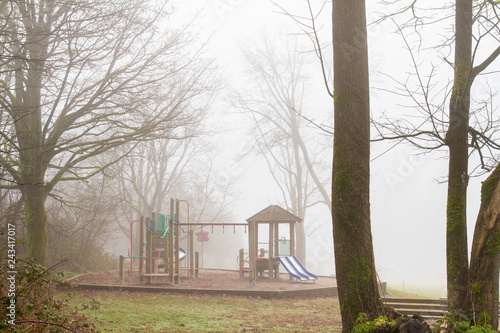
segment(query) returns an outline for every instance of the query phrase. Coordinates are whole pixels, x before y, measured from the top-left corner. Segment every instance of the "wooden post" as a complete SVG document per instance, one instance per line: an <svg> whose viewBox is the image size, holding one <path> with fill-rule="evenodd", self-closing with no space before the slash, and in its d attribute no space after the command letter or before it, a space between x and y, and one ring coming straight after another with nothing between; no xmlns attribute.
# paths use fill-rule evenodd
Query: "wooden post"
<svg viewBox="0 0 500 333"><path fill-rule="evenodd" d="M248 224L249 244L249 283L250 287L251 287L255 286L256 282L256 263L257 243L255 235L255 227L256 223L252 221L250 222L249 220Z"/></svg>
<svg viewBox="0 0 500 333"><path fill-rule="evenodd" d="M272 224L274 224L274 231L275 229L274 236L276 241L274 242L275 250L275 256L279 256L280 255L279 246L279 223L277 222L276 222Z"/></svg>
<svg viewBox="0 0 500 333"><path fill-rule="evenodd" d="M121 254L119 257L119 282L123 283L124 281L124 274L123 269L124 271L124 258Z"/></svg>
<svg viewBox="0 0 500 333"><path fill-rule="evenodd" d="M170 203L170 209L169 230L168 244L169 254L169 282L172 286L175 283L174 278L174 239L174 210L175 200L171 198Z"/></svg>
<svg viewBox="0 0 500 333"><path fill-rule="evenodd" d="M239 252L239 266L240 278L244 276L244 249L240 249Z"/></svg>
<svg viewBox="0 0 500 333"><path fill-rule="evenodd" d="M295 256L295 222L291 222L290 225L290 256ZM292 279L291 275L290 278Z"/></svg>
<svg viewBox="0 0 500 333"><path fill-rule="evenodd" d="M194 278L194 267L195 269L194 260L194 232L195 231L191 230L189 232L189 264L190 269L189 274L190 278Z"/></svg>
<svg viewBox="0 0 500 333"><path fill-rule="evenodd" d="M147 226L146 233L146 240L147 244L146 249L147 247L146 254L146 274L151 274L152 272L152 233L150 229L151 226L150 223L148 216L146 219ZM146 283L149 284L151 283L151 276L147 276L146 279Z"/></svg>
<svg viewBox="0 0 500 333"><path fill-rule="evenodd" d="M254 255L255 259L255 271L256 275L255 276L256 280L255 281L257 280L257 273L258 275L257 266L257 261L260 256L259 241L259 226L258 222L255 222L254 226L255 230L254 232L255 246L255 251ZM261 275L262 277L262 272Z"/></svg>
<svg viewBox="0 0 500 333"><path fill-rule="evenodd" d="M163 251L161 256L164 262L164 272L166 275L168 264L168 237L160 239L163 243ZM167 227L167 223L166 222L165 228Z"/></svg>
<svg viewBox="0 0 500 333"><path fill-rule="evenodd" d="M268 270L268 275L269 279L272 279L274 271L273 266L274 250L274 237L273 228L274 226L272 222L269 222L269 250L268 255L269 253Z"/></svg>
<svg viewBox="0 0 500 333"><path fill-rule="evenodd" d="M199 252L195 252L195 278L198 278L199 276Z"/></svg>
<svg viewBox="0 0 500 333"><path fill-rule="evenodd" d="M140 226L139 243L138 241L139 246L138 255L139 257L143 257L145 255L144 250L144 216L140 216ZM144 283L143 268L144 270L144 260L143 258L139 258L139 268L140 284Z"/></svg>
<svg viewBox="0 0 500 333"><path fill-rule="evenodd" d="M179 284L180 282L180 226L174 226L174 230L175 234L174 233L175 249L175 265L174 280L174 284ZM175 202L175 209L176 213L174 216L174 223L177 217L177 221L180 221L179 216L179 202L177 199Z"/></svg>
<svg viewBox="0 0 500 333"><path fill-rule="evenodd" d="M275 248L275 255L277 258L280 254L279 249L279 238L280 240L279 233L279 222L274 222L274 227L275 231L274 234L275 240L274 244ZM277 266L275 271L274 274L276 278L279 278L279 266Z"/></svg>
<svg viewBox="0 0 500 333"><path fill-rule="evenodd" d="M155 248L156 248L153 242L153 239L157 236L156 231L157 224L156 221L156 214L153 210L151 217L152 222L150 222L150 239L148 240L148 244L150 241L151 245L151 265L150 272L148 273L152 274L155 273L154 269L157 256L153 256L153 252L155 252Z"/></svg>
<svg viewBox="0 0 500 333"><path fill-rule="evenodd" d="M163 251L162 256L161 256L164 262L164 274L166 274L167 273L169 260L168 261L169 256L168 252L168 237L163 237L162 239L161 237L161 242L163 242ZM163 232L162 237L165 233L165 231L168 227L168 221L165 221L165 225L164 226L165 230Z"/></svg>
<svg viewBox="0 0 500 333"><path fill-rule="evenodd" d="M259 256L258 255L258 251L259 233L259 225L256 221L254 224L254 233L255 249L255 257Z"/></svg>
<svg viewBox="0 0 500 333"><path fill-rule="evenodd" d="M163 239L164 243L164 259L165 263L164 268L164 272L166 275L169 271L170 263L170 250L169 252L170 245L169 247L170 241L169 243L170 236L169 238L170 232L170 228L169 230L169 234ZM165 227L168 228L169 228L169 221L166 221L165 223Z"/></svg>

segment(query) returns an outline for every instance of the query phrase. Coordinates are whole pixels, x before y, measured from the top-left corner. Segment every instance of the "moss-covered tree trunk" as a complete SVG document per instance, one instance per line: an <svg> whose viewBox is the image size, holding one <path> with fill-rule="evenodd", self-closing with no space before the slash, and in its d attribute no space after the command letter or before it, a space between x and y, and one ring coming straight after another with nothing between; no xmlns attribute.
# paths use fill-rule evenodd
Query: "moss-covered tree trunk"
<svg viewBox="0 0 500 333"><path fill-rule="evenodd" d="M446 137L446 142L449 148L449 163L447 209L446 249L447 263L447 280L448 302L449 309L468 309L469 303L467 297L468 266L467 241L466 206L468 179L468 139L470 95L472 64L471 54L472 24L472 0L456 0L455 27L455 63L454 84L450 102L450 125Z"/></svg>
<svg viewBox="0 0 500 333"><path fill-rule="evenodd" d="M46 60L48 56L48 39L50 35L50 22L36 22L25 17L24 26L26 30L26 52L28 56L23 62L16 62L20 66L16 69L15 110L14 114L20 160L19 171L21 186L23 192L25 213L28 227L27 234L27 255L36 259L39 264L45 264L47 240L47 216L44 204L46 195L45 190L45 172L47 168L47 164L45 156L47 153L44 149L44 139L42 125L41 97L42 85L42 79L46 70ZM35 6L30 6L29 10L23 15L28 16L27 12L36 11Z"/></svg>
<svg viewBox="0 0 500 333"><path fill-rule="evenodd" d="M332 212L336 273L341 311L343 332L351 332L359 312L379 312L382 306L377 286L371 229L369 191L370 171L369 165L370 155L369 77L365 5L364 0L333 0L334 91L334 148L332 194Z"/></svg>
<svg viewBox="0 0 500 333"><path fill-rule="evenodd" d="M24 186L25 208L25 213L28 227L27 252L28 257L35 258L36 262L43 264L45 263L47 242L47 216L44 204L45 200L44 195L44 190L43 186L31 185L27 186Z"/></svg>
<svg viewBox="0 0 500 333"><path fill-rule="evenodd" d="M500 163L496 169L487 179L483 184L481 192L481 207L476 222L472 247L469 278L469 298L472 299L472 307L475 313L475 318L477 325L490 324L495 330L498 326L499 294L500 247Z"/></svg>

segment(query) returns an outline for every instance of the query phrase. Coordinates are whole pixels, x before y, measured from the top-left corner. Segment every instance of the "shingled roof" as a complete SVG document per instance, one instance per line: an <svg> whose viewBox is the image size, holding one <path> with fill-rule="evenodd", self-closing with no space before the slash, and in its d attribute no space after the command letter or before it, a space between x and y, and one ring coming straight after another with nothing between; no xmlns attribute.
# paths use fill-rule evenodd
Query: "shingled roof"
<svg viewBox="0 0 500 333"><path fill-rule="evenodd" d="M246 220L248 222L266 223L273 222L285 223L296 222L301 222L302 220L301 218L276 205L271 205L266 208L251 217Z"/></svg>

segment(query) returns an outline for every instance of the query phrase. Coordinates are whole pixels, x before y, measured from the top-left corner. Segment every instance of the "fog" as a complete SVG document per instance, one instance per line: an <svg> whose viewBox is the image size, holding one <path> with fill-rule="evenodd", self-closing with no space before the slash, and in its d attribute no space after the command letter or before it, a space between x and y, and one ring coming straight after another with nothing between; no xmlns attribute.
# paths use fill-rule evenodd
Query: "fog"
<svg viewBox="0 0 500 333"><path fill-rule="evenodd" d="M372 229L378 278L396 288L410 289L414 286L432 287L444 297L446 292L445 232L446 206L446 180L448 164L446 150L425 153L407 144L392 142L373 142L372 147L371 188ZM262 35L272 35L278 32L298 33L297 26L267 0L192 0L179 3L178 10L188 19L196 15L195 28L202 38L208 39L207 53L215 59L221 73L224 88L215 103L213 122L225 130L216 138L222 149L216 165L218 177L234 177L238 179L236 185L240 194L233 208L233 222L241 222L271 204L283 205L283 198L272 177L262 156L249 153L255 139L248 131L248 121L232 107L225 93L232 89L243 89L247 81L240 45L244 43L258 43ZM373 118L379 118L383 112L393 115L403 115L401 104L410 104L380 88L389 89L394 82L386 76L403 77L412 69L406 48L392 23L386 22L369 28L369 45L372 89L371 104ZM323 205L317 205L308 210L304 222L308 229L306 265L309 271L322 275L335 275L331 219L328 209ZM203 244L203 263L204 267L236 269L238 250L242 248L248 249L247 233L240 227L222 231L222 227L214 227L209 241ZM310 76L317 79L313 85L314 95L309 100L314 104L313 113L306 115L321 124L331 126L333 107L321 80L319 62L312 62ZM471 178L469 187L468 212L469 244L472 239L472 234L480 202L480 185L487 175ZM328 21L329 11L327 7L321 32L327 39L329 30ZM487 84L495 90L500 89L500 78L489 78ZM283 5L292 11L301 7L301 1L290 1ZM371 7L368 21L375 21L375 8ZM325 132L313 128L311 133L325 137ZM302 40L304 48L312 48L305 36ZM443 73L443 81L449 80L450 71ZM329 40L323 40L327 52L331 45ZM435 33L423 39L439 38ZM197 243L197 249L201 250L201 243ZM374 130L371 137L377 137Z"/></svg>

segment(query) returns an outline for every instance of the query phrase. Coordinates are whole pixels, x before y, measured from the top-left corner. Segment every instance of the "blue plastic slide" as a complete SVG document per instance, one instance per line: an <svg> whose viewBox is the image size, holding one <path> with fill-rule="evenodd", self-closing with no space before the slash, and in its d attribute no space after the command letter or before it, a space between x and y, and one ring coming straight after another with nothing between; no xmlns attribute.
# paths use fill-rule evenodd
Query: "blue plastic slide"
<svg viewBox="0 0 500 333"><path fill-rule="evenodd" d="M306 280L315 280L319 278L316 275L309 272L295 256L290 256L288 257L278 257L278 259L285 268L290 275L294 278L301 281Z"/></svg>

